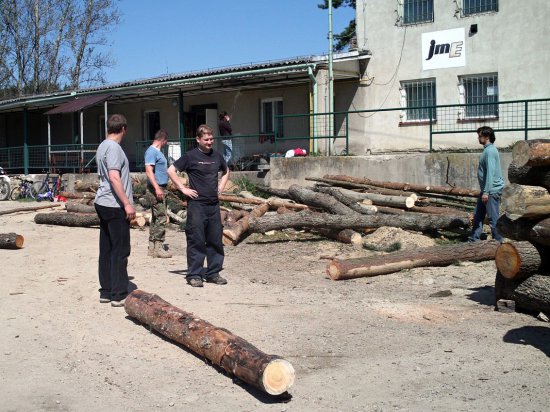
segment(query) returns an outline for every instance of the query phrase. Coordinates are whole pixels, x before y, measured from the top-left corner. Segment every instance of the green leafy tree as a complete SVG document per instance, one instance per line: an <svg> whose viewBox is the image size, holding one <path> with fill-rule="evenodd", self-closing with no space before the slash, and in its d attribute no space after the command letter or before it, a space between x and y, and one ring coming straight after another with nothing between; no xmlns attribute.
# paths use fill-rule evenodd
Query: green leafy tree
<svg viewBox="0 0 550 412"><path fill-rule="evenodd" d="M333 50L337 52L343 51L347 47L349 47L351 41L356 35L356 25L355 18L349 22L347 27L340 33L333 36ZM332 3L333 8L336 9L340 7L352 7L355 11L356 5L356 0L333 0ZM317 6L321 9L328 9L328 0L324 0L324 3Z"/></svg>

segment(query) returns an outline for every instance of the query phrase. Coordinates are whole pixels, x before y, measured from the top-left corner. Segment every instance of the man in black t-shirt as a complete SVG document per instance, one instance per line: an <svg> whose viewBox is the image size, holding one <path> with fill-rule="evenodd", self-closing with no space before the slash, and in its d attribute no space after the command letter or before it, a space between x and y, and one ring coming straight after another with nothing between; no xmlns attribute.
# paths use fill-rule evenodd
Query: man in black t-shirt
<svg viewBox="0 0 550 412"><path fill-rule="evenodd" d="M206 125L200 125L197 130L196 140L199 146L186 153L168 168L169 177L182 193L188 197L186 227L188 272L186 278L188 283L194 287L203 287L203 281L222 285L228 281L218 274L223 269L224 253L222 240L223 228L221 221L218 194L223 191L229 178L229 170L226 163L221 154L213 149L213 136L212 129ZM189 179L189 187L184 187L176 174L185 170ZM218 184L218 171L222 171L222 176ZM205 257L207 262L207 269L203 268Z"/></svg>

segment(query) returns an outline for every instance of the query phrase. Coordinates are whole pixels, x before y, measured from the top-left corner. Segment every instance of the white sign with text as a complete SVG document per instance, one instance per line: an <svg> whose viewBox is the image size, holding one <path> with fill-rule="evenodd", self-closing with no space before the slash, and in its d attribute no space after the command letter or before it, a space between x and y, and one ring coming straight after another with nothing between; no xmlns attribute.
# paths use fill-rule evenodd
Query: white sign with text
<svg viewBox="0 0 550 412"><path fill-rule="evenodd" d="M466 65L465 40L465 32L464 28L459 28L422 34L422 52L423 70L437 69L455 67L461 67Z"/></svg>

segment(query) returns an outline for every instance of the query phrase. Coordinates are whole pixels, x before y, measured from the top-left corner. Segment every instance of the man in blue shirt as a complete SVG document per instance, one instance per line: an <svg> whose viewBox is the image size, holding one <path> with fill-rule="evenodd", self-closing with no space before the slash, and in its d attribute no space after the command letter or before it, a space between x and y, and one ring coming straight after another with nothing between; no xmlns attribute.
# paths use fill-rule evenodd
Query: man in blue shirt
<svg viewBox="0 0 550 412"><path fill-rule="evenodd" d="M166 187L168 183L167 164L167 160L161 150L168 142L168 134L163 128L156 132L153 143L146 151L144 156L147 179L147 199L151 204L151 211L152 215L150 224L149 243L148 255L157 258L171 258L172 254L165 250L164 245L167 221L165 193Z"/></svg>
<svg viewBox="0 0 550 412"><path fill-rule="evenodd" d="M479 143L484 146L480 159L478 169L478 179L480 187L480 196L478 199L474 214L473 228L468 240L472 242L479 241L482 233L484 219L487 214L493 239L502 242L503 238L497 230L496 225L499 215L500 199L504 184L502 176L499 153L494 144L496 139L493 129L487 126L481 126L477 131Z"/></svg>

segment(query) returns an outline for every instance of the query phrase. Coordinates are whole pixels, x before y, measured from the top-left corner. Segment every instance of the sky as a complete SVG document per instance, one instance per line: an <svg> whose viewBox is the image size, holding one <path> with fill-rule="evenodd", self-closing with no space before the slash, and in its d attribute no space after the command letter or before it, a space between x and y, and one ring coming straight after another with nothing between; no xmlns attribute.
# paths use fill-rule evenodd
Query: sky
<svg viewBox="0 0 550 412"><path fill-rule="evenodd" d="M121 23L108 29L107 35L111 44L108 50L116 62L113 68L106 69L106 79L108 83L114 83L185 72L290 58L328 53L328 11L317 7L323 0L122 0L117 4L121 15ZM333 10L333 34L340 33L354 17L354 10L348 6Z"/></svg>

